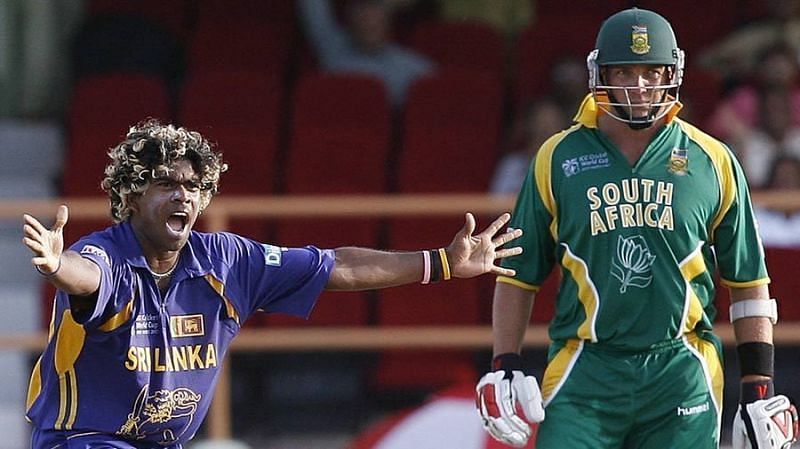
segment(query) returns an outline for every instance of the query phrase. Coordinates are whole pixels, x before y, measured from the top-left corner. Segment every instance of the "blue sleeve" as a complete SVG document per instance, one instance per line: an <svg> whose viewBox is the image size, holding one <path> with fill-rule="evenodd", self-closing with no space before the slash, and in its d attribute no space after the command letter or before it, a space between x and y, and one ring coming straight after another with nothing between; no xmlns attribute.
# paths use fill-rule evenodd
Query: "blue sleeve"
<svg viewBox="0 0 800 449"><path fill-rule="evenodd" d="M94 307L90 314L74 318L87 329L93 329L99 326L109 317L123 309L133 298L133 277L131 272L124 263L120 263L115 251L114 245L104 239L88 236L75 243L70 249L78 253L84 258L90 260L100 268L101 278Z"/></svg>
<svg viewBox="0 0 800 449"><path fill-rule="evenodd" d="M328 68L336 60L347 51L349 37L346 32L337 22L331 9L330 0L300 0L298 4L300 16L306 35L314 49L317 58L322 66Z"/></svg>
<svg viewBox="0 0 800 449"><path fill-rule="evenodd" d="M332 250L322 250L311 246L300 248L289 248L260 243L237 235L226 233L217 233L218 245L215 250L220 260L224 260L227 273L220 273L226 285L226 295L235 305L243 321L258 310L285 313L306 318L311 312L319 295L324 290L336 259Z"/></svg>

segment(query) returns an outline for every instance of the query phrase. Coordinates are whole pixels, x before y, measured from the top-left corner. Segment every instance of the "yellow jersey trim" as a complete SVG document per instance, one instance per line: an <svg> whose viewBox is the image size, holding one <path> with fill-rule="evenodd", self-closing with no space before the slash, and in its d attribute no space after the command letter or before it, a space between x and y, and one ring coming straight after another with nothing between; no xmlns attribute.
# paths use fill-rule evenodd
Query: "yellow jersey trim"
<svg viewBox="0 0 800 449"><path fill-rule="evenodd" d="M721 359L714 344L707 340L700 338L694 332L686 335L686 342L696 353L700 360L705 372L707 382L713 394L712 396L718 417L718 422L721 418L721 407L723 399L724 377Z"/></svg>
<svg viewBox="0 0 800 449"><path fill-rule="evenodd" d="M223 282L217 279L211 274L207 274L205 277L206 280L212 288L221 298L225 306L228 317L234 320L237 324L241 326L240 317L236 309L230 300L226 297L224 292L225 286Z"/></svg>
<svg viewBox="0 0 800 449"><path fill-rule="evenodd" d="M133 299L131 299L122 310L110 318L104 323L98 327L99 330L105 332L110 332L115 330L130 320L132 316L133 303Z"/></svg>
<svg viewBox="0 0 800 449"><path fill-rule="evenodd" d="M74 366L82 350L85 340L85 331L82 325L78 324L73 318L70 310L65 310L62 315L62 319L57 332L55 345L54 366L59 379L59 393L60 397L58 418L55 423L55 428L59 430L71 430L77 415L77 403L78 399L77 382Z"/></svg>
<svg viewBox="0 0 800 449"><path fill-rule="evenodd" d="M737 194L736 182L734 178L734 171L733 162L730 154L722 143L698 129L694 126L682 120L677 120L683 131L693 141L706 153L713 165L717 176L720 189L719 207L712 221L710 232L711 243L714 243L714 233L721 222L736 200Z"/></svg>
<svg viewBox="0 0 800 449"><path fill-rule="evenodd" d="M721 278L720 281L721 284L728 287L739 288L746 288L755 287L768 284L772 281L769 277L764 277L756 280L744 282L739 282L727 280Z"/></svg>
<svg viewBox="0 0 800 449"><path fill-rule="evenodd" d="M592 342L597 342L597 338L595 325L599 308L599 295L593 282L589 276L589 272L587 264L572 252L567 244L561 243L565 250L562 259L561 265L569 271L578 287L577 297L583 306L585 315L584 322L580 324L577 330L577 337L583 340L588 340Z"/></svg>
<svg viewBox="0 0 800 449"><path fill-rule="evenodd" d="M536 155L535 171L534 174L536 184L542 203L550 214L552 218L550 226L550 231L554 240L558 241L558 212L557 205L552 187L552 160L555 149L564 138L571 133L580 129L580 125L575 125L550 137L543 143Z"/></svg>
<svg viewBox="0 0 800 449"><path fill-rule="evenodd" d="M576 122L588 128L598 128L598 117L602 114L606 113L603 109L598 106L592 93L588 93L583 99L573 119ZM678 102L672 106L665 116L665 124L671 123L677 116L679 112L683 107L682 103ZM609 97L605 94L598 94L598 97L607 102Z"/></svg>
<svg viewBox="0 0 800 449"><path fill-rule="evenodd" d="M542 397L545 407L553 399L565 382L570 373L582 350L584 341L572 339L567 341L564 347L560 349L550 363L548 364L542 379Z"/></svg>
<svg viewBox="0 0 800 449"><path fill-rule="evenodd" d="M704 243L701 241L692 253L679 264L680 270L684 280L686 294L684 314L682 321L683 324L679 330L679 335L685 334L691 332L703 318L704 314L703 306L699 298L691 285L691 281L698 276L706 272L707 268L701 251Z"/></svg>
<svg viewBox="0 0 800 449"><path fill-rule="evenodd" d="M516 286L525 290L534 292L538 292L541 286L526 283L510 277L502 276L498 276L496 281L500 283L504 283Z"/></svg>

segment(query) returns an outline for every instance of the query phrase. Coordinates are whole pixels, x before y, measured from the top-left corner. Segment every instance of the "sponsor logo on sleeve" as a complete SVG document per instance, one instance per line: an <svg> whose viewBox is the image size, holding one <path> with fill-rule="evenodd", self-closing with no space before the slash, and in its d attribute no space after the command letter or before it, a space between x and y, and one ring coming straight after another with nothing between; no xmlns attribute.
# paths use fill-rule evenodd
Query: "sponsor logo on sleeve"
<svg viewBox="0 0 800 449"><path fill-rule="evenodd" d="M90 254L96 256L100 258L110 267L110 260L106 252L102 249L96 246L92 245L85 245L80 251L81 254Z"/></svg>
<svg viewBox="0 0 800 449"><path fill-rule="evenodd" d="M261 244L264 250L265 262L266 265L280 267L282 260L282 252L288 249L272 245L266 244Z"/></svg>

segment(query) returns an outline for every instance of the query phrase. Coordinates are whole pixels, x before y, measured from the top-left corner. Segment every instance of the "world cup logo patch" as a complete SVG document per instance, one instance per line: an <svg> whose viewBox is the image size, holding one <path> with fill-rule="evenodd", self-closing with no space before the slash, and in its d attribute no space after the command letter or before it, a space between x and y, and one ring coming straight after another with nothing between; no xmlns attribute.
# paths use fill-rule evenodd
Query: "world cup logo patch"
<svg viewBox="0 0 800 449"><path fill-rule="evenodd" d="M649 53L650 49L647 27L639 25L633 25L632 28L632 37L631 35L632 42L631 49L633 53L639 55L643 55Z"/></svg>

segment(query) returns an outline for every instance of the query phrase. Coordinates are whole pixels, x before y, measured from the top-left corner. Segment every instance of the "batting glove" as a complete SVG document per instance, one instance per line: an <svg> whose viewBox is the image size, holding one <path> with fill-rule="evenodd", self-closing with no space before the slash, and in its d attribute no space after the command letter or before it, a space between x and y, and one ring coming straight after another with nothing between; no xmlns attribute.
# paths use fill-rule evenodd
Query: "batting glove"
<svg viewBox="0 0 800 449"><path fill-rule="evenodd" d="M800 428L796 407L792 400L783 395L772 396L772 380L764 382L746 383L742 386L742 400L733 422L733 449L789 449L797 439ZM747 393L750 389L756 393Z"/></svg>
<svg viewBox="0 0 800 449"><path fill-rule="evenodd" d="M496 371L490 372L483 376L476 387L476 405L482 419L483 426L493 438L501 442L517 447L521 447L525 445L532 434L531 426L517 414L517 404L522 409L528 422L538 423L544 420L545 416L540 389L534 376L526 376L521 370L521 357L517 354L504 354L495 358L494 363Z"/></svg>

